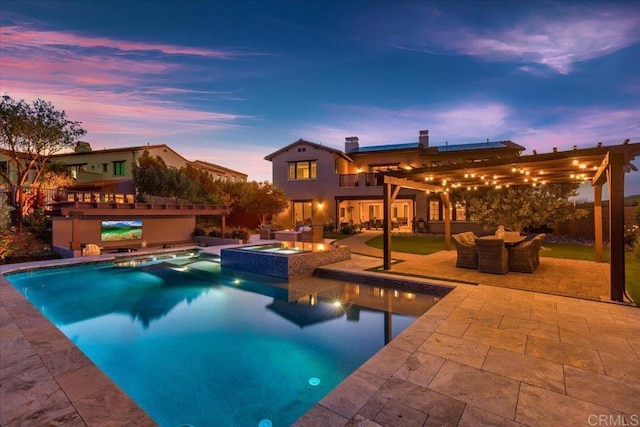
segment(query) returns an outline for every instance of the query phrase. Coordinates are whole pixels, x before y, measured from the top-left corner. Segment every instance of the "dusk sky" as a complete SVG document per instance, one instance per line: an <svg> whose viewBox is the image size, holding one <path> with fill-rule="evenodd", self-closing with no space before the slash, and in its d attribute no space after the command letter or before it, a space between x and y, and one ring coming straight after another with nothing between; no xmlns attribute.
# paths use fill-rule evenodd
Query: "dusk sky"
<svg viewBox="0 0 640 427"><path fill-rule="evenodd" d="M96 149L165 143L190 160L207 160L248 174L250 180L271 180L271 165L264 156L301 138L343 150L346 136L359 136L361 146L417 141L419 129L429 129L432 146L509 139L539 153L597 145L619 144L627 138L640 143L640 2L444 1L253 1L28 1L4 0L0 5L0 93L31 102L39 97L49 101L89 131L84 138ZM640 194L640 172L627 175L627 194Z"/></svg>

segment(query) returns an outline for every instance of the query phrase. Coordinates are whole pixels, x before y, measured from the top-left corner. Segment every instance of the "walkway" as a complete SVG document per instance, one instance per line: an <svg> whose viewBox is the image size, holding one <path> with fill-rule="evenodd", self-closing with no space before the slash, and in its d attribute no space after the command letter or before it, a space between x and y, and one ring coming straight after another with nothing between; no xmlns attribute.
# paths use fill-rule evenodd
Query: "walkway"
<svg viewBox="0 0 640 427"><path fill-rule="evenodd" d="M517 275L508 273L497 287L491 278L491 285L458 284L450 293L344 381L297 422L297 426L340 426L351 425L396 426L449 425L456 426L501 425L507 426L594 425L632 425L640 423L640 309L623 305L507 288L512 277L517 281ZM402 258L406 262L394 265L394 272L404 265L405 273L428 272L442 274L434 257L393 254L393 258ZM352 271L359 267L365 269L380 263L379 259L355 255L352 260L330 265L331 269ZM373 255L376 250L362 245L370 236L361 235L340 241L351 246L353 251ZM558 277L557 282L571 282L566 278ZM522 280L518 286L527 286L527 280ZM435 280L416 279L429 284ZM390 273L366 273L378 275Z"/></svg>

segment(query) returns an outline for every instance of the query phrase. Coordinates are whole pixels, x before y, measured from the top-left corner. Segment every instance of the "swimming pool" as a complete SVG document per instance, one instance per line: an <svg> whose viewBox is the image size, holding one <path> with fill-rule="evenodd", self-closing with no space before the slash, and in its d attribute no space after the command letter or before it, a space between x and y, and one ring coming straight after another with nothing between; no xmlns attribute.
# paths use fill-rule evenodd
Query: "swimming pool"
<svg viewBox="0 0 640 427"><path fill-rule="evenodd" d="M105 263L33 271L7 275L7 280L26 297L161 425L255 425L267 419L275 425L289 425L398 333L435 302L438 298L417 293L311 278L294 283L283 283L241 273L220 270L219 264L203 260L187 262L168 259L158 263L128 267ZM397 310L394 314L383 311L390 301Z"/></svg>

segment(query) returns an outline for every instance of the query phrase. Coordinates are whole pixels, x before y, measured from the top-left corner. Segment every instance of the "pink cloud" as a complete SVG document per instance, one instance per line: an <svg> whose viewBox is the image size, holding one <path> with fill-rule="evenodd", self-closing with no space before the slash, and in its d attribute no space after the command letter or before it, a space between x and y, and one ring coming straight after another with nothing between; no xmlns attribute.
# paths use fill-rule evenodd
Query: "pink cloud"
<svg viewBox="0 0 640 427"><path fill-rule="evenodd" d="M431 23L418 31L408 31L404 28L384 43L399 49L438 54L459 54L472 56L488 61L511 61L526 65L519 70L536 74L542 73L540 68L562 74L570 74L578 63L601 57L631 46L640 41L640 16L630 1L627 5L592 5L587 2L571 2L532 13L523 18L514 13L514 18L499 25L484 28L454 25L445 25L438 21L432 21L432 11L425 10L425 21Z"/></svg>
<svg viewBox="0 0 640 427"><path fill-rule="evenodd" d="M247 52L228 50L207 49L158 43L141 42L120 40L102 37L89 37L67 32L31 30L20 26L6 26L0 28L0 36L4 45L16 48L27 47L34 48L46 46L71 46L75 48L111 48L125 52L138 51L159 51L169 55L181 55L200 56L213 58L226 59L243 56L264 55L263 53Z"/></svg>

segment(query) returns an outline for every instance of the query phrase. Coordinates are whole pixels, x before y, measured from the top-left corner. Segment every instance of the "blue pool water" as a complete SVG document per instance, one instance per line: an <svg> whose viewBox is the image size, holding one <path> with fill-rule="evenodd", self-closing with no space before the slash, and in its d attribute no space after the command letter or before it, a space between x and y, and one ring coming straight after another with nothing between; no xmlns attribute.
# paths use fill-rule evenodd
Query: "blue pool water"
<svg viewBox="0 0 640 427"><path fill-rule="evenodd" d="M261 420L270 420L274 426L289 425L382 347L391 336L395 336L438 300L435 296L314 278L301 280L287 284L241 273L220 270L219 263L190 259L124 264L102 263L10 274L6 279L22 293L158 423L163 426L258 425ZM384 312L392 306L397 313Z"/></svg>

